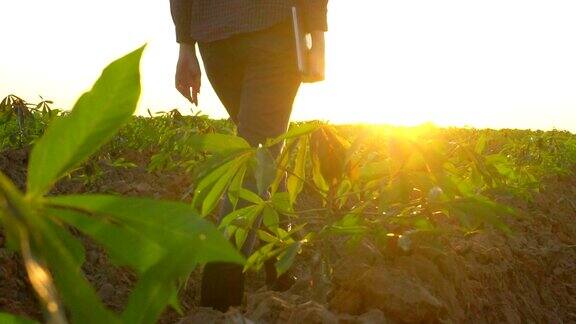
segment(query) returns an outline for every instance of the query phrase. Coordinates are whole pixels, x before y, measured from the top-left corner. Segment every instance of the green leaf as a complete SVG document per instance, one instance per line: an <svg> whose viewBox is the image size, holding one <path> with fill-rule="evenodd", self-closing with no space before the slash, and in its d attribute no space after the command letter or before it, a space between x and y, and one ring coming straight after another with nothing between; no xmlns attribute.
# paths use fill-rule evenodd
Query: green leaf
<svg viewBox="0 0 576 324"><path fill-rule="evenodd" d="M280 220L279 217L278 213L274 209L267 205L266 205L263 210L263 222L266 227L272 230L276 229L279 225Z"/></svg>
<svg viewBox="0 0 576 324"><path fill-rule="evenodd" d="M0 312L0 323L7 324L39 324L39 322L22 317L17 316L12 314L4 313Z"/></svg>
<svg viewBox="0 0 576 324"><path fill-rule="evenodd" d="M182 308L181 301L180 303L179 296L179 290L174 290L172 294L168 303L168 306L175 310L177 313L183 317L185 316L184 310Z"/></svg>
<svg viewBox="0 0 576 324"><path fill-rule="evenodd" d="M242 138L237 136L213 133L215 134L209 134L195 135L190 137L187 142L192 148L198 151L205 151L212 154L221 155L228 155L234 152L251 148L249 144Z"/></svg>
<svg viewBox="0 0 576 324"><path fill-rule="evenodd" d="M258 237L263 241L269 243L275 243L280 241L278 238L267 232L262 230L258 230Z"/></svg>
<svg viewBox="0 0 576 324"><path fill-rule="evenodd" d="M241 221L247 225L249 222L249 220L255 218L262 210L265 204L260 204L258 205L253 205L240 209L234 211L224 217L220 223L218 228L221 229L227 228L232 223L236 224Z"/></svg>
<svg viewBox="0 0 576 324"><path fill-rule="evenodd" d="M314 183L318 189L324 192L328 191L329 187L328 184L324 178L322 174L321 167L321 163L319 158L317 154L312 154L312 179Z"/></svg>
<svg viewBox="0 0 576 324"><path fill-rule="evenodd" d="M289 131L282 135L269 141L266 146L270 147L283 141L289 139L306 135L315 131L320 127L319 123L315 122L311 122L306 124L301 125L290 128Z"/></svg>
<svg viewBox="0 0 576 324"><path fill-rule="evenodd" d="M57 287L65 303L71 311L73 321L79 323L118 323L117 319L115 315L103 306L96 293L87 280L80 267L76 264L74 254L69 249L64 240L62 240L53 232L45 228L43 229L37 229L34 233L41 233L44 235L34 235L36 246L41 247L45 259L49 264Z"/></svg>
<svg viewBox="0 0 576 324"><path fill-rule="evenodd" d="M256 167L255 174L257 185L258 191L261 196L266 192L272 183L275 179L276 173L275 162L272 156L267 148L263 147L259 147L256 152Z"/></svg>
<svg viewBox="0 0 576 324"><path fill-rule="evenodd" d="M243 165L231 181L227 191L228 197L234 209L236 208L238 201L240 197L240 193L247 169L247 165Z"/></svg>
<svg viewBox="0 0 576 324"><path fill-rule="evenodd" d="M486 135L481 135L479 139L477 141L474 151L478 154L483 154L486 147L487 142L487 138Z"/></svg>
<svg viewBox="0 0 576 324"><path fill-rule="evenodd" d="M241 154L232 159L222 164L209 173L205 174L196 187L194 196L192 201L192 205L198 207L200 204L202 215L204 216L210 213L216 206L218 201L237 172L242 170L251 156L250 154Z"/></svg>
<svg viewBox="0 0 576 324"><path fill-rule="evenodd" d="M270 259L282 252L281 248L274 249L276 242L272 243L268 243L261 247L253 253L248 259L244 267L244 271L252 269L259 271L266 260ZM261 233L263 231L258 231Z"/></svg>
<svg viewBox="0 0 576 324"><path fill-rule="evenodd" d="M512 208L493 201L486 197L479 195L475 196L455 200L448 203L448 207L458 215L463 223L467 222L467 217L474 217L476 220L488 223L506 234L511 234L512 232L509 226L504 222L503 218L507 216L511 217L516 215L516 211Z"/></svg>
<svg viewBox="0 0 576 324"><path fill-rule="evenodd" d="M251 191L247 189L242 188L241 190L240 188L240 198L254 204L261 204L263 201L263 199L259 196Z"/></svg>
<svg viewBox="0 0 576 324"><path fill-rule="evenodd" d="M151 323L155 323L166 306L174 300L174 296L177 292L177 279L187 277L196 266L195 258L190 258L189 252L184 248L180 248L172 253L165 255L163 259L141 276L129 299L128 305L122 315L124 323L138 323L142 324Z"/></svg>
<svg viewBox="0 0 576 324"><path fill-rule="evenodd" d="M69 225L73 226L103 245L115 264L122 266L129 266L141 273L147 270L161 258L166 251L156 242L151 240L140 232L126 224L109 219L105 215L82 213L75 210L65 209L48 209L47 213L53 217L57 218Z"/></svg>
<svg viewBox="0 0 576 324"><path fill-rule="evenodd" d="M50 204L62 207L78 208L96 214L100 214L128 226L141 233L170 251L184 248L190 253L190 257L197 257L197 262L208 262L217 261L239 263L244 263L243 259L224 237L213 225L199 216L188 204L141 198L129 198L100 195L76 195L72 196L48 197Z"/></svg>
<svg viewBox="0 0 576 324"><path fill-rule="evenodd" d="M279 193L276 193L272 198L272 203L274 207L274 209L280 212L281 213L291 213L294 211L293 206L290 202L288 194L289 193L283 192Z"/></svg>
<svg viewBox="0 0 576 324"><path fill-rule="evenodd" d="M309 143L308 137L301 137L298 142L298 150L297 150L294 168L292 172L288 177L287 183L287 187L289 195L290 200L290 204L294 204L298 195L303 188L303 179L305 179L306 164L307 160Z"/></svg>
<svg viewBox="0 0 576 324"><path fill-rule="evenodd" d="M31 285L35 289L45 311L45 317L48 323L66 323L64 307L61 304L58 292L55 286L53 277L43 258L42 253L37 250L35 242L30 240L30 233L22 227L20 235L21 237L20 251ZM36 238L40 237L37 232L32 235Z"/></svg>
<svg viewBox="0 0 576 324"><path fill-rule="evenodd" d="M319 163L319 168L324 180L330 186L343 177L345 173L345 166L348 153L347 151L350 146L349 142L340 136L333 126L325 126L312 134L310 139L311 147L311 151L313 154L313 162Z"/></svg>
<svg viewBox="0 0 576 324"><path fill-rule="evenodd" d="M238 158L234 160L229 164L227 164L227 169L225 173L217 180L208 193L204 198L202 204L202 216L208 215L217 205L226 189L238 171L242 169L246 166L246 162L248 159L249 155L243 155Z"/></svg>
<svg viewBox="0 0 576 324"><path fill-rule="evenodd" d="M140 94L140 80L139 65L144 46L115 61L105 68L102 74L91 90L80 97L70 114L52 122L42 137L38 140L31 153L28 171L28 192L34 196L40 196L48 192L51 185L68 172L85 160L111 138L124 123L130 119L135 110Z"/></svg>
<svg viewBox="0 0 576 324"><path fill-rule="evenodd" d="M208 193L204 198L202 204L201 212L202 216L206 216L217 206L225 191L227 187L232 180L237 171L233 164L222 177L219 178L211 189Z"/></svg>
<svg viewBox="0 0 576 324"><path fill-rule="evenodd" d="M203 178L199 181L195 188L192 202L192 206L201 206L206 196L210 192L210 188L223 176L230 170L230 166L234 163L233 159L220 165L209 173L205 174Z"/></svg>
<svg viewBox="0 0 576 324"><path fill-rule="evenodd" d="M295 257L298 253L301 247L301 242L294 242L289 245L286 249L284 253L281 254L278 261L275 266L279 277L286 272L292 265L294 261Z"/></svg>
<svg viewBox="0 0 576 324"><path fill-rule="evenodd" d="M65 231L49 219L37 213L30 202L25 200L9 181L0 172L0 212L7 222L10 231L16 231L29 277L32 284L41 300L49 311L50 315L57 319L62 316L59 299L56 295L55 285L72 315L73 319L87 323L117 322L115 316L103 306L81 271L78 242Z"/></svg>
<svg viewBox="0 0 576 324"><path fill-rule="evenodd" d="M270 188L270 193L272 194L276 193L279 189L286 190L286 183L288 166L292 158L292 152L296 145L297 141L293 140L288 140L284 146L280 155L276 159L276 176Z"/></svg>
<svg viewBox="0 0 576 324"><path fill-rule="evenodd" d="M240 249L242 248L246 240L248 233L248 231L242 228L238 228L235 233L235 242L236 246Z"/></svg>

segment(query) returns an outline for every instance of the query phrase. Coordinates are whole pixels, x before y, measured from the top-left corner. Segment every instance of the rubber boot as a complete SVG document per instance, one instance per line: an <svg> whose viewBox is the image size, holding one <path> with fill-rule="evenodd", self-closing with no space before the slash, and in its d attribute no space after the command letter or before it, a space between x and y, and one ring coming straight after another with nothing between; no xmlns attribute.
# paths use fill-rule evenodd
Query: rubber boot
<svg viewBox="0 0 576 324"><path fill-rule="evenodd" d="M201 287L201 298L200 305L203 307L211 307L222 312L228 311L229 307L241 306L244 292L244 279L243 266L230 263L207 263L204 268Z"/></svg>

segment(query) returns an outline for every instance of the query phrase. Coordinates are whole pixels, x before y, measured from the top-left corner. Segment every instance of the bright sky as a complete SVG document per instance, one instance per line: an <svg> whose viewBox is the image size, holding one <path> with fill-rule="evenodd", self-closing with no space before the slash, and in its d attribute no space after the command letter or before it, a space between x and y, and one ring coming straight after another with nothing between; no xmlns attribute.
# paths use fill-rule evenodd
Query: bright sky
<svg viewBox="0 0 576 324"><path fill-rule="evenodd" d="M440 0L383 1L379 0L331 0L329 7L329 32L327 36L327 81L321 84L305 85L301 88L293 113L293 120L320 119L335 122L362 122L404 124L417 124L428 121L443 125L470 125L478 127L553 128L576 130L576 0L484 0L480 1ZM163 110L179 107L183 113L189 112L190 105L173 89L173 77L177 53L168 1L116 0L2 0L0 4L0 41L0 98L12 92L32 102L38 101L38 95L54 100L57 107L70 108L80 94L89 88L107 63L145 42L149 43L142 65L144 90L138 112ZM199 108L214 118L227 115L204 79Z"/></svg>

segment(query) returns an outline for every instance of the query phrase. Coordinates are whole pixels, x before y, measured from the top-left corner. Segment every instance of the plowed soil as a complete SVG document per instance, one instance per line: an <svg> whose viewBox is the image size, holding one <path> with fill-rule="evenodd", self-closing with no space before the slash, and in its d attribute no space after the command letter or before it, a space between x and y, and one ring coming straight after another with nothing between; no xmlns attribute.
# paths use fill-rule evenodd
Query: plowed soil
<svg viewBox="0 0 576 324"><path fill-rule="evenodd" d="M532 202L500 198L522 211L518 217L505 220L513 230L510 235L489 228L469 236L444 235L437 246L415 243L409 254L384 250L367 240L351 249L338 240L304 250L293 270L300 280L287 292L279 293L266 290L261 274L249 273L246 306L224 314L208 309L198 308L199 270L195 272L181 293L185 317L169 309L161 318L162 323L280 323L424 323L457 322L477 323L492 322L524 323L529 322L549 323L576 322L576 176L547 178L541 191ZM145 168L149 156L132 153L124 157L139 164L136 168L118 169L101 162L101 176L88 184L80 178L61 181L53 193L114 192L130 195L180 199L190 183L189 177L178 173L148 173ZM41 319L41 311L18 256L7 251L0 228L0 311ZM87 255L84 271L106 304L117 311L122 309L135 279L131 271L113 266L101 249L88 239L82 238L86 245ZM0 169L21 187L25 187L26 150L0 152ZM320 251L329 251L332 256L328 265L319 261Z"/></svg>

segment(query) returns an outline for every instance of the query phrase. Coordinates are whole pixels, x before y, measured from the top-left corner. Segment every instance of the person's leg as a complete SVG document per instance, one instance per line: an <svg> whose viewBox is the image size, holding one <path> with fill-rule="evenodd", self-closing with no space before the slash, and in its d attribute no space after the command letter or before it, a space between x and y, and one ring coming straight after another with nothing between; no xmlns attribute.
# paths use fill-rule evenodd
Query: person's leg
<svg viewBox="0 0 576 324"><path fill-rule="evenodd" d="M241 95L244 79L244 65L243 60L235 48L235 40L227 39L219 41L207 43L199 43L199 48L207 77L215 92L226 109L233 122L237 125Z"/></svg>
<svg viewBox="0 0 576 324"><path fill-rule="evenodd" d="M235 57L227 62L227 55L215 54L208 48L201 49L207 72L210 81L238 127L238 134L254 146L264 142L268 138L279 136L286 131L294 98L300 83L289 24L276 26L266 30L237 36L230 40L233 50L228 49L223 52ZM209 263L204 267L201 292L201 305L225 311L231 306L240 306L243 298L244 278L241 266L225 263ZM260 220L255 223L254 228L249 234L244 246L239 247L246 256L251 254L256 238L256 230L260 225ZM266 268L267 277L276 277L274 262L268 262ZM239 81L236 77L242 74L239 104L235 105L238 95L236 87ZM255 181L247 181L246 186L255 191ZM272 154L277 155L282 146L277 146ZM229 71L236 71L233 78ZM221 211L221 218L227 211Z"/></svg>
<svg viewBox="0 0 576 324"><path fill-rule="evenodd" d="M238 120L238 135L246 139L252 146L265 143L266 139L280 136L287 130L294 100L301 82L300 74L297 67L292 30L289 23L285 22L265 31L247 35L246 44L247 59L241 96ZM276 290L285 290L293 283L292 275L287 275L277 278L274 260L270 260L265 264L266 276L266 281L269 287ZM257 218L241 251L246 255L250 255L256 244L257 238L257 231L261 224L261 218ZM277 156L283 148L281 144L272 149L272 155ZM256 190L254 182L251 189Z"/></svg>
<svg viewBox="0 0 576 324"><path fill-rule="evenodd" d="M199 44L201 54L207 76L214 90L227 110L233 122L237 124L239 108L244 76L244 65L238 52L234 48L235 40L225 40L216 42ZM237 306L241 304L243 297L244 278L242 266L236 264L219 262L206 263L203 270L201 288L201 297L200 306L209 307L225 312L231 306ZM227 199L223 199L220 208L217 221L233 210Z"/></svg>
<svg viewBox="0 0 576 324"><path fill-rule="evenodd" d="M284 22L264 31L243 35L246 48L246 63L238 117L238 135L244 138L252 145L264 144L266 139L276 137L286 132L288 125L293 103L301 81L297 66L292 32L289 22ZM279 154L279 146L273 154Z"/></svg>

